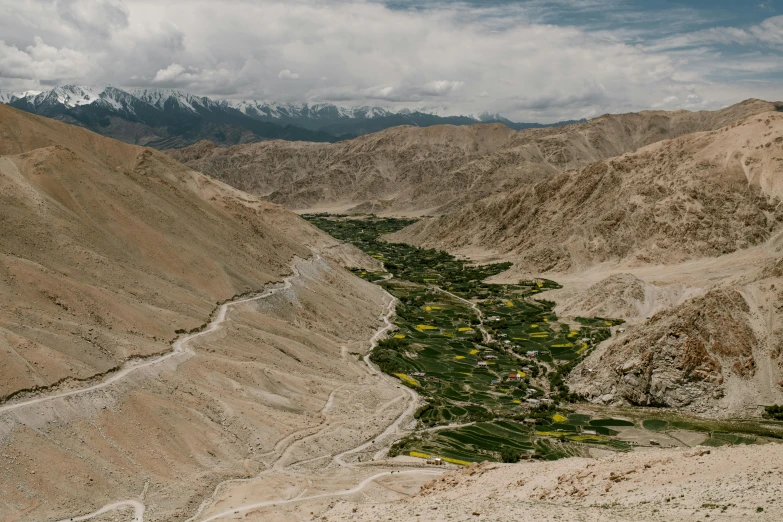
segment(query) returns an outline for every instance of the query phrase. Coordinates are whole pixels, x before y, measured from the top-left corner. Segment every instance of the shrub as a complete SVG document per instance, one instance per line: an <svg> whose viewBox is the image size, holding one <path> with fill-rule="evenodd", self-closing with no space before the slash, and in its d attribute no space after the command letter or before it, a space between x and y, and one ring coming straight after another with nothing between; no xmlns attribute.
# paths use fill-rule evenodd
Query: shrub
<svg viewBox="0 0 783 522"><path fill-rule="evenodd" d="M508 446L504 446L501 451L501 461L505 463L515 463L520 461L521 455L520 451Z"/></svg>
<svg viewBox="0 0 783 522"><path fill-rule="evenodd" d="M766 406L765 409L764 417L776 420L783 420L783 405L773 405L771 406Z"/></svg>

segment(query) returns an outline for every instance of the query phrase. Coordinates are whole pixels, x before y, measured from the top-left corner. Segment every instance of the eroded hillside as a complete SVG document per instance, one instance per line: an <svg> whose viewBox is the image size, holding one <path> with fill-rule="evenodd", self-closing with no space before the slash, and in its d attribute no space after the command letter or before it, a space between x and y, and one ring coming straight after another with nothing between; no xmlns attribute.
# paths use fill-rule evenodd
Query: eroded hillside
<svg viewBox="0 0 783 522"><path fill-rule="evenodd" d="M222 148L203 142L184 149L169 151L171 155L190 166L249 192L265 196L272 201L296 209L328 209L385 212L444 213L497 192L506 192L540 181L565 170L584 166L604 158L615 156L661 140L699 131L715 130L753 114L774 110L774 104L757 100L748 101L716 112L657 111L605 116L584 123L549 129L530 129L516 132L500 124L463 127L441 126L422 128L402 126L337 144L320 144L273 141Z"/></svg>
<svg viewBox="0 0 783 522"><path fill-rule="evenodd" d="M399 425L415 410L414 396L373 371L361 357L386 327L394 303L380 289L344 271L337 262L375 266L363 253L337 242L289 212L195 172L157 152L116 142L79 129L0 106L0 260L0 366L3 370L0 410L0 519L26 521L61 520L79 516L100 520L170 521L208 518L224 509L220 494L231 490L235 478L253 482L256 498L286 496L286 487L307 488L313 483L339 488L333 478L316 478L331 466L345 470L340 480L353 486L364 478L349 462L378 452L365 444L367 437L390 445Z"/></svg>
<svg viewBox="0 0 783 522"><path fill-rule="evenodd" d="M579 271L603 262L625 260L640 263L675 263L704 256L714 257L761 244L780 228L783 216L779 198L783 195L783 113L769 112L754 116L720 130L693 134L653 144L640 150L559 174L533 185L525 186L510 194L499 194L467 206L450 215L421 221L390 238L394 240L455 251L488 250L515 260L518 267L536 272L555 271Z"/></svg>
<svg viewBox="0 0 783 522"><path fill-rule="evenodd" d="M257 289L289 272L293 256L309 257L303 243L325 241L322 235L281 208L247 196L148 149L125 145L76 128L0 105L0 224L1 228L0 299L9 304L0 310L0 363L6 370L0 388L0 397L74 378L83 380L116 368L128 359L166 352L177 330L188 330L203 323L217 303L233 296Z"/></svg>

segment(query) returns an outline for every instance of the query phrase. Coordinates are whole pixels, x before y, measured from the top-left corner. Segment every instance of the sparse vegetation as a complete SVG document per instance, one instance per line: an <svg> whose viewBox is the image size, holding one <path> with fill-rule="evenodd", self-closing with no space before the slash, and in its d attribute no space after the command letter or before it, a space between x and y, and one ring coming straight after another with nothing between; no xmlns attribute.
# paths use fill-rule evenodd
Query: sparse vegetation
<svg viewBox="0 0 783 522"><path fill-rule="evenodd" d="M783 405L772 405L770 406L766 406L764 416L771 419L783 421Z"/></svg>

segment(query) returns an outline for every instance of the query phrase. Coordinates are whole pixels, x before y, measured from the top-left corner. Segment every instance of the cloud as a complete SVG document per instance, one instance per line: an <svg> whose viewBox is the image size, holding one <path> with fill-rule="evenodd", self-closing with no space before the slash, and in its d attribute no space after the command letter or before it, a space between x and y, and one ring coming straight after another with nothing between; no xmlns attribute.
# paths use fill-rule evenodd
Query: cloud
<svg viewBox="0 0 783 522"><path fill-rule="evenodd" d="M464 82L459 81L438 80L426 83L422 88L421 93L432 96L441 96L460 89L464 84Z"/></svg>
<svg viewBox="0 0 783 522"><path fill-rule="evenodd" d="M766 46L776 47L783 46L783 16L775 16L764 20L760 23L747 28L729 27L715 27L673 36L662 39L649 48L656 50L667 50L681 48L709 46L715 45Z"/></svg>
<svg viewBox="0 0 783 522"><path fill-rule="evenodd" d="M278 78L286 80L294 80L299 78L300 76L299 74L295 73L288 69L282 69L278 74Z"/></svg>
<svg viewBox="0 0 783 522"><path fill-rule="evenodd" d="M507 2L398 0L392 8L380 0L233 0L225 2L202 0L32 0L24 2L0 1L0 88L43 85L59 81L176 88L202 95L283 101L330 101L346 105L377 104L392 107L445 107L453 113L497 112L512 119L524 121L552 121L649 108L657 105L715 107L750 97L775 97L783 84L783 17L773 17L746 27L723 27L688 32L686 24L708 25L709 21L682 11L651 14L622 1L570 0Z"/></svg>
<svg viewBox="0 0 783 522"><path fill-rule="evenodd" d="M376 85L365 88L349 87L341 87L322 91L316 96L317 100L334 102L354 100L358 99L365 100L385 101L407 103L412 102L417 103L426 101L430 97L445 98L450 93L457 91L463 86L465 82L455 81L438 80L419 85L402 84L392 85Z"/></svg>
<svg viewBox="0 0 783 522"><path fill-rule="evenodd" d="M509 107L516 110L543 111L555 108L565 108L590 106L597 107L607 107L610 103L610 96L602 86L598 85L590 85L583 88L581 92L568 93L560 90L544 95L526 97L512 98Z"/></svg>
<svg viewBox="0 0 783 522"><path fill-rule="evenodd" d="M166 68L158 70L152 81L154 83L172 83L179 79L185 73L186 69L181 64L173 63Z"/></svg>
<svg viewBox="0 0 783 522"><path fill-rule="evenodd" d="M81 31L88 31L97 36L104 39L109 38L112 32L126 28L129 22L129 8L119 0L57 0L55 4L59 18Z"/></svg>
<svg viewBox="0 0 783 522"><path fill-rule="evenodd" d="M24 51L14 46L10 46L0 39L0 77L4 77L16 79L33 79L46 82L79 78L89 74L91 67L88 58L80 52L67 48L58 48L48 45L40 38L36 37L33 45L26 47Z"/></svg>

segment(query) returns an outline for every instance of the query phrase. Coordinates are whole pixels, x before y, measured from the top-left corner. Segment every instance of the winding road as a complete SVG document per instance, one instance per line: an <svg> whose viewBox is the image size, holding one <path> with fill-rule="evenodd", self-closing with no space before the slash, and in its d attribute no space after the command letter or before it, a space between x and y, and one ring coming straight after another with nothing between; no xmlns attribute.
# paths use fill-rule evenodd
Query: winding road
<svg viewBox="0 0 783 522"><path fill-rule="evenodd" d="M88 520L112 511L128 507L132 507L134 510L134 517L132 522L143 522L143 517L145 510L145 506L141 502L133 500L127 500L109 504L94 512L86 515L64 519L59 522L76 522Z"/></svg>
<svg viewBox="0 0 783 522"><path fill-rule="evenodd" d="M485 342L489 342L492 341L492 337L484 327L484 318L483 313L480 309L477 304L469 300L463 298L452 293L437 286L434 286L435 289L452 297L467 304L474 310L475 310L479 319L479 323L478 327L481 332Z"/></svg>
<svg viewBox="0 0 783 522"><path fill-rule="evenodd" d="M390 475L393 473L398 475L407 474L425 474L440 475L444 472L424 469L416 469L418 470L398 471L390 471L378 473L367 478L351 489L334 492L328 492L310 496L298 496L291 498L266 501L238 507L221 512L202 520L201 522L210 522L220 518L238 514L246 513L260 508L286 504L322 498L350 495L360 492L374 481L381 477Z"/></svg>
<svg viewBox="0 0 783 522"><path fill-rule="evenodd" d="M359 446L334 456L333 459L340 467L350 467L342 458L348 455L364 451L374 445L375 441L397 433L400 425L407 418L413 414L419 404L419 397L417 393L406 386L401 387L410 395L411 399L410 403L400 416L381 433ZM387 307L387 312L384 317L385 326L377 331L370 341L371 345L370 351L364 357L364 362L371 371L371 374L379 376L394 386L400 386L399 381L392 378L384 373L371 362L370 357L372 351L377 345L381 337L395 327L390 318L394 315L394 311L397 300L387 292L386 293L391 299Z"/></svg>
<svg viewBox="0 0 783 522"><path fill-rule="evenodd" d="M227 318L228 309L232 306L264 298L291 287L291 280L299 276L299 272L294 265L292 274L284 279L282 287L274 288L257 295L228 302L218 307L213 319L203 331L183 336L172 344L172 351L160 357L129 366L121 370L104 381L93 386L29 400L5 406L0 409L0 413L43 402L85 393L104 388L139 369L151 366L181 354L187 354L189 358L196 353L188 344L194 339L216 331ZM360 484L349 490L323 493L311 496L278 499L237 507L201 520L199 522L208 522L222 517L254 510L259 508L333 496L344 496L359 492L377 479L393 473L389 471L376 474L363 480ZM413 414L419 403L419 397L415 390L402 386L411 399L410 404L383 432L372 439L356 447L331 457L340 467L355 467L343 460L345 456L363 451L373 445L376 441L398 433L400 425ZM376 331L370 339L370 350L363 360L371 374L389 382L392 386L399 387L399 382L379 370L369 359L371 351L377 346L380 339L396 326L391 320L395 313L396 298L384 290L388 298L383 319L384 325ZM109 504L90 514L65 519L61 522L89 520L115 510L133 507L134 511L133 522L144 522L145 505L138 500L124 500ZM299 432L289 435L277 443L272 453L283 451L271 469L277 469L283 460L287 449L300 440L296 438ZM195 521L208 506L222 487L229 483L254 479L239 479L227 481L218 485L211 496L202 503L198 511L188 521ZM321 412L325 416L332 407L336 392L345 385L341 385L331 392ZM395 475L415 473L440 475L442 471L423 469L395 471ZM318 458L329 458L329 454Z"/></svg>
<svg viewBox="0 0 783 522"><path fill-rule="evenodd" d="M291 280L299 276L299 272L294 265L292 275L283 279L283 286L268 290L253 296L229 301L219 306L213 313L214 317L204 330L195 333L184 335L172 343L172 350L164 355L129 364L106 379L94 385L86 387L43 396L0 406L0 414L7 413L18 409L59 399L83 394L106 388L117 382L132 373L141 369L157 365L169 359L182 355L190 359L196 352L189 346L190 342L199 337L207 335L218 330L227 317L227 313L229 308L240 304L265 298L291 287Z"/></svg>

